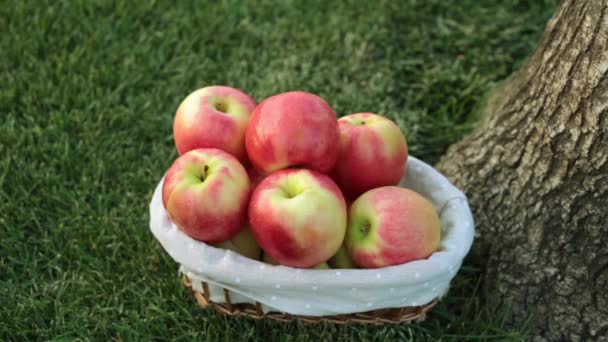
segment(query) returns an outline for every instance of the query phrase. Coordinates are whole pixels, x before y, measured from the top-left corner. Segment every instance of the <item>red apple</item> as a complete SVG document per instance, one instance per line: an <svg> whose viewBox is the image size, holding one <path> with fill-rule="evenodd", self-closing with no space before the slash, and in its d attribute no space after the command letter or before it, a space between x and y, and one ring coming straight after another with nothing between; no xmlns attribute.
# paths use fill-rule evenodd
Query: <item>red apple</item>
<svg viewBox="0 0 608 342"><path fill-rule="evenodd" d="M186 97L178 108L175 115L173 129L175 144L180 155L197 148L218 148L231 154L242 162L246 162L245 139L245 132L251 115L256 105L255 101L248 95L237 89L224 86L209 86L195 91Z"/></svg>
<svg viewBox="0 0 608 342"><path fill-rule="evenodd" d="M393 186L387 186L368 191L355 200L350 209L349 220L345 242L350 254L357 265L363 268L377 268L405 263L410 261L427 258L438 248L440 237L440 222L437 214L431 203L422 196L413 191L404 188Z"/></svg>
<svg viewBox="0 0 608 342"><path fill-rule="evenodd" d="M288 169L276 172L268 176L257 186L252 195L249 207L249 221L254 235L264 252L283 265L302 268L309 268L325 262L336 253L343 241L346 228L346 208L344 199L337 185L328 177L316 171L304 169Z"/></svg>
<svg viewBox="0 0 608 342"><path fill-rule="evenodd" d="M257 170L264 174L268 174L292 166L298 166L326 173L333 168L338 154L339 144L338 124L335 113L331 108L321 97L303 91L293 91L284 93L267 98L258 105L252 115L246 134L246 146L248 157Z"/></svg>
<svg viewBox="0 0 608 342"><path fill-rule="evenodd" d="M408 153L406 139L398 126L391 120L382 116L371 113L360 113L344 116L338 120L340 135L340 154L331 175L347 197L355 198L367 190L382 186L397 185L400 181L404 174Z"/></svg>
<svg viewBox="0 0 608 342"><path fill-rule="evenodd" d="M244 225L250 191L249 178L244 168L235 157L219 149L195 149L184 154L176 160L165 175L163 186L163 204L171 220L185 233L195 239L207 242L219 242L231 239L241 230Z"/></svg>
<svg viewBox="0 0 608 342"><path fill-rule="evenodd" d="M264 175L260 174L253 166L247 166L246 170L248 174L252 190L264 179Z"/></svg>

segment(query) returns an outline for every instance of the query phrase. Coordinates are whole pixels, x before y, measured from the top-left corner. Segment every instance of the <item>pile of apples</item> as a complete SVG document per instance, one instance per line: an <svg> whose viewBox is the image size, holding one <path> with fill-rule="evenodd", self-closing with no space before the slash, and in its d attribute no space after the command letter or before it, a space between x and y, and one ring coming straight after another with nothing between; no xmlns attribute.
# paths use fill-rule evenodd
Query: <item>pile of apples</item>
<svg viewBox="0 0 608 342"><path fill-rule="evenodd" d="M294 91L271 96L258 104L247 94L237 89L224 86L210 86L195 91L184 99L175 113L173 130L176 147L179 155L165 175L162 191L163 204L171 220L188 236L216 247L231 249L245 256L270 263L300 268L379 268L427 258L438 248L440 237L440 221L430 201L413 191L397 186L404 174L408 155L406 139L399 127L390 119L371 113L362 113L347 115L339 119L325 100L311 93Z"/></svg>

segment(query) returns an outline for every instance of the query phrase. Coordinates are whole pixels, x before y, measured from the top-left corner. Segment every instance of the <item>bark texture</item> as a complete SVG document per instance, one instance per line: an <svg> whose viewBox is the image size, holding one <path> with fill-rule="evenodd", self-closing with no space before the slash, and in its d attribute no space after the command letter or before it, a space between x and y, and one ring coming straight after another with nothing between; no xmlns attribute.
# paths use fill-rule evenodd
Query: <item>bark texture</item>
<svg viewBox="0 0 608 342"><path fill-rule="evenodd" d="M510 323L520 325L532 315L530 323L535 340L567 340L571 341L608 340L608 12L608 0L567 0L562 2L547 26L539 46L524 66L490 96L479 125L470 136L450 148L437 167L468 194L473 209L478 233L474 246L473 258L483 261L487 269L486 297L510 305Z"/></svg>

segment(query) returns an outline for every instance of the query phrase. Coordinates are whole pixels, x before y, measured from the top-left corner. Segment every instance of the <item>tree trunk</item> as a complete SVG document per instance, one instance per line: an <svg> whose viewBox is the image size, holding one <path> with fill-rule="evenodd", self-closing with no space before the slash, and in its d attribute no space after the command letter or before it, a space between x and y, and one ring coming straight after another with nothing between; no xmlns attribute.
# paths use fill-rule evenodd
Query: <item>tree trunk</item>
<svg viewBox="0 0 608 342"><path fill-rule="evenodd" d="M531 316L532 334L539 340L608 340L608 43L608 0L567 0L562 2L547 26L539 46L525 65L491 95L482 112L482 119L472 134L450 148L437 167L469 196L477 226L477 235L472 258L483 261L487 269L485 286L487 299L496 299L510 308L510 323L516 325L522 324Z"/></svg>

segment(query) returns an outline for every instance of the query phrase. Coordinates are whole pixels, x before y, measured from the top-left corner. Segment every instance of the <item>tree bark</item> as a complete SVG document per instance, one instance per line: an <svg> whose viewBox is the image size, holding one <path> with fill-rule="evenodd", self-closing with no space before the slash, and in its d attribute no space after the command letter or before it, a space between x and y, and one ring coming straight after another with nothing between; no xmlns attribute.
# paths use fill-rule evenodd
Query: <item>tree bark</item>
<svg viewBox="0 0 608 342"><path fill-rule="evenodd" d="M510 308L510 324L521 325L531 317L530 325L536 340L608 340L608 4L608 0L567 0L562 2L548 23L539 46L524 66L492 93L484 107L481 120L470 136L450 147L436 167L468 194L476 221L477 233L472 259L482 261L486 267L486 298L496 300Z"/></svg>

